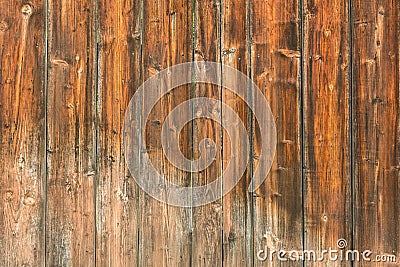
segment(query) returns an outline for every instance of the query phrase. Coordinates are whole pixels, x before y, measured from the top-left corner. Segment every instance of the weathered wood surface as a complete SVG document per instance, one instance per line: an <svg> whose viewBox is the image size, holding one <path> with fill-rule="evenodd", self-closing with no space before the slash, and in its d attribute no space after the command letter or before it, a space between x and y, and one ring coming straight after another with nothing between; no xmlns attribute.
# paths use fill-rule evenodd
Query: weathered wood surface
<svg viewBox="0 0 400 267"><path fill-rule="evenodd" d="M95 22L97 45L96 73L98 82L96 89L96 128L97 132L96 161L96 266L138 266L138 230L138 188L130 175L125 163L123 151L122 128L126 108L130 99L141 82L140 58L141 54L141 9L142 1L137 0L127 1L114 1L100 0L94 5L97 15Z"/></svg>
<svg viewBox="0 0 400 267"><path fill-rule="evenodd" d="M208 205L192 208L192 227L193 231L192 244L192 264L195 266L222 266L222 221L223 215L222 200L218 200ZM206 61L219 62L221 59L221 37L220 28L221 4L219 0L214 1L195 1L193 8L194 27L193 36L193 55L195 61ZM193 156L195 160L200 157L200 149L201 142L204 138L208 138L214 141L216 146L216 156L212 163L206 170L193 174L192 185L197 186L204 185L217 179L222 173L222 163L221 159L222 153L222 129L219 124L209 119L202 118L194 121L193 126ZM193 92L191 97L205 97L221 101L221 88L216 85L193 83ZM193 106L193 113L200 112L205 109L211 114L220 110L218 106L209 105L205 106ZM203 155L205 161L209 159ZM217 192L210 192L210 194L217 194ZM221 182L219 190L221 190L222 184ZM223 112L219 112L221 117ZM216 75L211 72L210 75Z"/></svg>
<svg viewBox="0 0 400 267"><path fill-rule="evenodd" d="M358 0L285 0L281 1L247 0L150 0L109 1L105 0L36 0L30 1L0 0L0 266L310 266L351 266L350 262L299 262L260 261L257 257L259 249L312 250L321 253L324 249L337 248L337 239L346 239L348 249L371 250L375 254L400 256L400 198L400 80L400 2L389 0L366 1ZM232 153L236 162L245 157L245 151L231 151L229 135L219 124L207 119L199 119L185 126L179 136L180 149L187 158L196 159L200 156L199 146L204 138L213 139L218 153L209 168L198 173L185 172L174 167L163 154L160 135L163 122L175 107L188 99L201 96L223 101L236 112L247 128L252 150L247 170L236 187L223 198L202 207L184 208L170 206L154 199L137 186L126 165L122 128L128 103L138 87L147 79L173 65L193 61L217 61L237 69L252 78L270 104L277 127L277 151L268 179L254 194L247 192L251 176L258 164L263 139L253 115L240 97L219 86L192 83L175 89L158 102L141 132L152 164L169 181L184 186L203 185L216 179L224 170ZM390 266L383 263L355 262L355 266ZM149 175L145 166L137 166L143 178Z"/></svg>
<svg viewBox="0 0 400 267"><path fill-rule="evenodd" d="M188 2L181 0L174 0L164 1L143 1L142 46L142 71L144 80L156 74L161 70L177 64L191 61L193 56L192 37L192 6ZM139 249L138 255L139 261L138 266L191 266L191 238L192 234L191 223L191 210L187 208L174 207L160 202L141 191L139 197L138 241ZM184 186L189 186L191 182L190 174L173 167L164 156L161 143L161 127L166 117L176 105L190 98L190 84L178 90L174 90L167 96L161 99L155 107L148 120L144 135L147 150L154 166L168 181ZM181 150L184 155L190 156L192 152L191 139L192 130L186 127L181 134L183 146ZM148 96L145 92L143 97L144 102ZM145 171L141 174L145 177L149 174ZM167 191L164 197L168 197Z"/></svg>
<svg viewBox="0 0 400 267"><path fill-rule="evenodd" d="M45 224L46 175L45 156L46 129L45 112L46 108L45 89L45 75L46 71L45 56L45 15L44 2L40 0L27 4L16 1L1 1L0 16L0 137L0 266L40 266L44 264Z"/></svg>
<svg viewBox="0 0 400 267"><path fill-rule="evenodd" d="M349 35L349 1L305 1L302 12L304 21L303 36L303 97L304 101L303 116L304 129L303 133L304 159L303 163L304 185L304 248L319 251L330 248L337 249L337 241L344 238L350 246L352 241L351 172L350 89L350 73L351 69ZM350 262L330 263L342 266L350 266ZM315 266L325 266L328 261L323 261Z"/></svg>
<svg viewBox="0 0 400 267"><path fill-rule="evenodd" d="M280 266L277 258L271 263L262 262L256 258L256 253L266 246L274 249L301 250L303 245L302 190L301 159L301 116L300 46L300 31L301 27L300 12L300 2L296 0L276 1L269 3L265 1L254 0L250 1L251 7L250 19L251 23L251 78L263 93L270 105L275 118L277 130L277 152L268 178L260 188L253 195L253 204L254 209L252 217L254 228L253 232L254 246L254 266L261 266ZM256 166L263 142L268 142L267 137L261 136L254 126L254 149L255 157L254 168ZM302 262L294 262L292 266L300 266Z"/></svg>
<svg viewBox="0 0 400 267"><path fill-rule="evenodd" d="M95 254L95 211L94 200L96 157L94 102L95 92L95 73L93 65L95 53L93 23L94 10L92 1L58 1L48 1L48 41L48 71L46 115L47 119L46 156L47 161L46 216L46 265L53 266L94 266Z"/></svg>
<svg viewBox="0 0 400 267"><path fill-rule="evenodd" d="M373 250L377 253L399 255L400 243L400 203L399 199L400 155L400 94L400 76L399 49L400 3L396 1L381 0L372 2L354 1L354 9L352 23L354 28L353 67L353 110L354 182L355 192L354 205L354 246ZM375 263L375 266L384 266L386 263ZM357 266L369 266L361 263Z"/></svg>
<svg viewBox="0 0 400 267"><path fill-rule="evenodd" d="M252 217L251 195L247 191L250 179L251 161L247 166L247 170L236 187L223 198L223 261L225 266L251 266L253 261L252 252ZM250 62L249 45L249 24L248 15L249 3L245 1L226 0L221 2L221 51L222 53L221 62L226 65L236 69L249 76L250 71L249 62ZM250 113L243 100L233 93L224 88L222 92L222 101L232 108L247 127L249 136L251 136L250 121ZM236 141L230 139L228 133L223 132L223 167L227 165L229 157L233 153L237 156L233 159L238 163L245 158L246 151L232 151L230 143ZM233 119L225 115L227 121L233 121ZM239 171L235 169L235 174Z"/></svg>

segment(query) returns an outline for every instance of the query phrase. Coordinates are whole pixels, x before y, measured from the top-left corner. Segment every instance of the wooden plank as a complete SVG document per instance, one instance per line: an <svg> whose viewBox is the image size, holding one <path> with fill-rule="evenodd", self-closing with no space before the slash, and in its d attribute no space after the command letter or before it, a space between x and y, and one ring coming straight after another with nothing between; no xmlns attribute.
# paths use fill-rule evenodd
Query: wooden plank
<svg viewBox="0 0 400 267"><path fill-rule="evenodd" d="M43 216L45 201L43 182L45 177L45 78L45 10L44 2L36 0L24 5L19 1L0 1L0 130L0 266L40 266L44 264L44 220Z"/></svg>
<svg viewBox="0 0 400 267"><path fill-rule="evenodd" d="M234 189L223 198L223 263L227 266L252 266L252 245L251 199L248 192L249 180L249 173L246 172ZM249 74L250 68L247 66L250 61L248 50L248 30L247 1L224 0L221 4L221 48L222 56L221 60L223 64L239 70L245 74ZM249 111L243 100L238 96L226 89L222 89L222 101L234 110L250 133L248 120ZM237 140L231 140L225 130L222 135L223 141L223 167L227 165L231 153L235 153L235 166L239 166L246 158L246 151L231 151L231 142L237 142ZM222 114L227 121L234 121L227 114ZM239 171L236 167L235 174ZM242 139L247 138L247 136L243 136Z"/></svg>
<svg viewBox="0 0 400 267"><path fill-rule="evenodd" d="M346 239L349 248L352 241L351 230L352 219L351 208L351 195L350 126L350 98L349 75L350 71L349 42L349 1L335 1L305 1L303 10L304 14L304 96L304 179L305 249L315 249L319 254L323 249L338 248L337 243L339 239ZM326 261L315 264L316 266L337 265L349 266L351 262L330 262Z"/></svg>
<svg viewBox="0 0 400 267"><path fill-rule="evenodd" d="M49 71L47 109L48 122L47 127L47 199L46 222L46 265L53 266L94 266L94 220L95 216L94 197L94 183L96 166L94 118L94 104L95 92L93 58L95 54L93 24L94 7L92 1L49 0L48 4L49 12L48 52L49 60Z"/></svg>
<svg viewBox="0 0 400 267"><path fill-rule="evenodd" d="M372 259L378 254L385 255L396 255L398 263L400 244L400 234L399 225L400 217L399 188L400 142L399 75L399 27L400 19L399 15L400 3L396 1L385 0L373 1L362 1L356 0L353 4L354 53L353 104L354 129L355 193L355 237L354 246L362 251L366 249L373 251ZM388 263L367 263L363 262L356 266L381 266L388 265Z"/></svg>
<svg viewBox="0 0 400 267"><path fill-rule="evenodd" d="M190 1L180 0L172 0L166 1L157 0L153 1L144 1L143 10L143 49L142 68L144 80L156 74L161 70L180 63L191 61L192 57L191 37L192 27L192 7ZM139 208L140 212L139 219L139 266L190 266L191 258L191 209L171 206L157 200L141 191L139 197ZM149 176L148 169L153 167L169 181L182 186L190 185L190 175L176 168L170 164L163 153L161 142L161 131L165 118L177 105L190 98L190 85L178 88L162 98L154 108L146 124L145 135L146 149L153 166L142 166L142 177ZM191 129L186 126L180 134L181 152L187 156L191 155ZM146 101L153 96L145 92L142 101ZM164 189L163 193L167 199L169 194ZM163 81L168 84L172 81ZM176 128L177 125L170 126Z"/></svg>
<svg viewBox="0 0 400 267"><path fill-rule="evenodd" d="M301 250L303 245L302 234L302 192L301 169L301 124L300 101L301 97L300 76L300 51L301 47L300 36L300 1L294 0L267 2L259 0L253 0L251 4L251 42L251 68L252 78L265 96L270 106L274 116L277 129L277 148L275 158L269 176L262 186L256 191L253 198L254 212L254 266L278 266L282 265L301 266L301 261L280 263L275 255L272 262L268 259L264 262L257 257L257 253L261 250L270 249ZM255 122L254 147L255 158L254 167L259 167L257 160L264 142L268 142L267 137L260 135ZM265 252L259 256L266 256Z"/></svg>
<svg viewBox="0 0 400 267"><path fill-rule="evenodd" d="M98 71L99 75L98 106L99 131L97 152L99 157L96 214L96 252L96 262L98 266L138 266L138 188L127 168L124 157L124 141L122 137L122 128L124 121L124 115L131 97L140 84L141 74L141 16L142 0L118 1L116 2L101 0L98 2L99 50L99 60Z"/></svg>
<svg viewBox="0 0 400 267"><path fill-rule="evenodd" d="M222 201L220 199L203 206L193 208L193 228L192 265L197 266L222 266ZM218 1L195 1L194 18L195 27L194 30L194 61L218 62L220 59L220 2ZM222 149L221 128L217 122L209 119L195 119L193 123L193 151L194 159L198 159L201 154L200 149L201 141L208 138L214 142L216 151L215 158L211 160L212 164L202 171L193 174L193 186L198 186L205 185L217 179L221 174L221 169L222 165L221 156ZM208 84L198 84L193 84L194 90L192 97L203 97L221 101L221 90L219 86ZM218 107L211 105L194 107L194 113L207 109L207 113L217 112ZM209 160L206 155L202 155L205 161ZM216 73L209 72L209 76ZM210 194L217 194L217 192L210 192Z"/></svg>

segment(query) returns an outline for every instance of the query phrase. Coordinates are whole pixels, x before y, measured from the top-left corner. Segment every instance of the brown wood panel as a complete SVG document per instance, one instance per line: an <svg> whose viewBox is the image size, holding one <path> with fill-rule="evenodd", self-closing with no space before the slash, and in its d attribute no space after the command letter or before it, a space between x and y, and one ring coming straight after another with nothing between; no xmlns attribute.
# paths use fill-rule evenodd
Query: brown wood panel
<svg viewBox="0 0 400 267"><path fill-rule="evenodd" d="M124 152L124 141L122 137L122 128L124 121L124 116L129 102L135 91L141 83L141 22L142 0L116 1L98 0L98 78L97 101L98 131L97 157L98 163L98 179L96 193L96 262L97 266L138 266L138 188L125 163Z"/></svg>
<svg viewBox="0 0 400 267"><path fill-rule="evenodd" d="M178 0L165 1L157 0L155 1L144 1L143 10L143 48L142 69L144 80L171 66L192 60L192 6L190 1ZM191 209L170 206L153 198L142 191L139 196L139 208L140 212L139 219L139 266L189 266L191 261ZM190 186L191 178L189 174L176 168L168 162L163 153L161 142L161 130L165 119L172 109L184 101L189 99L191 87L190 85L179 87L162 98L154 108L148 119L145 133L146 149L153 166L169 181L182 186ZM191 156L191 128L185 127L180 135L181 150L184 155ZM149 175L147 171L151 166L142 166L142 177ZM143 102L152 97L144 90ZM163 191L164 195L168 199L168 192ZM163 82L170 84L171 80Z"/></svg>
<svg viewBox="0 0 400 267"><path fill-rule="evenodd" d="M44 222L45 190L44 186L45 170L45 82L45 6L43 1L38 0L27 4L20 1L0 1L0 171L0 266L40 266L44 264L44 233L43 228Z"/></svg>
<svg viewBox="0 0 400 267"><path fill-rule="evenodd" d="M311 1L305 1L303 10L304 14L304 74L303 78L304 84L304 180L305 248L315 250L320 253L323 249L337 248L337 240L346 238L349 248L352 241L351 232L352 225L350 155L350 98L349 75L350 71L349 42L349 1ZM330 262L325 261L315 264L319 267L326 264L350 266L350 263Z"/></svg>
<svg viewBox="0 0 400 267"><path fill-rule="evenodd" d="M94 186L96 165L94 119L94 107L93 102L95 94L93 59L95 48L94 44L93 19L94 12L92 1L81 1L57 0L48 2L49 13L48 52L48 76L47 118L47 198L46 221L46 266L93 266L95 253L94 230L95 209L94 204Z"/></svg>
<svg viewBox="0 0 400 267"><path fill-rule="evenodd" d="M273 262L257 259L258 250L315 250L320 257L322 250L337 247L338 239L347 239L347 249L371 250L373 260L376 255L399 255L400 239L399 168L400 162L400 2L393 0L290 0L276 1L254 0L131 0L111 2L106 0L34 0L30 1L0 0L0 266L9 266L315 266L351 266L350 262L279 262L276 253ZM269 139L261 134L254 116L240 97L219 86L193 83L177 88L158 101L147 122L131 120L146 143L141 151L149 154L152 166L135 166L140 172L139 180L147 177L153 165L167 180L182 186L197 186L209 183L219 177L227 166L231 155L237 164L246 157L246 151L231 151L230 145L244 140L230 140L229 133L214 121L199 118L187 124L179 134L180 151L189 159L199 159L201 141L208 137L216 143L217 155L209 167L197 174L179 170L166 158L161 143L161 129L166 118L176 106L191 98L206 97L221 100L235 111L247 128L250 137L252 158L243 177L233 190L223 198L204 206L193 208L175 207L156 200L138 187L125 162L124 140L122 130L128 104L135 91L144 81L170 66L191 61L217 61L232 67L248 75L257 84L271 107L277 125L277 152L268 178L254 194L247 192L251 176L258 164L263 143ZM222 114L224 108L207 105L193 108L219 113L227 122L235 120ZM356 262L354 266L383 266L388 264ZM154 97L145 90L142 103ZM168 126L176 130L178 119ZM167 200L169 192L163 191Z"/></svg>
<svg viewBox="0 0 400 267"><path fill-rule="evenodd" d="M219 199L209 204L199 207L193 208L193 216L192 266L222 266L222 201ZM194 61L201 61L218 62L220 59L220 1L200 1L195 1L195 7L193 16L195 25L194 30ZM195 160L200 157L200 142L205 138L211 139L215 144L216 156L211 165L203 171L193 174L192 186L198 186L207 184L217 179L221 174L222 163L221 158L222 148L221 127L217 122L207 119L197 119L193 121L193 155ZM192 97L205 97L221 101L221 89L218 85L204 84L193 84L193 92ZM218 112L219 106L208 105L206 106L195 106L193 113L202 112L206 108L208 113ZM217 194L217 192L209 192L209 194ZM203 154L204 160L209 159ZM214 75L211 70L208 75Z"/></svg>
<svg viewBox="0 0 400 267"><path fill-rule="evenodd" d="M253 258L252 247L252 236L251 199L248 192L249 180L249 172L246 172L235 188L223 198L223 262L225 266L251 266ZM249 61L248 44L249 25L248 24L248 1L225 0L221 2L221 49L222 55L221 60L222 64L232 67L248 75L250 70L248 66ZM222 95L222 101L235 111L250 133L249 120L249 111L243 100L238 96L228 90L223 88ZM239 166L241 161L246 159L246 151L232 151L231 146L231 142L237 142L237 140L231 140L227 132L222 132L223 144L223 169L225 170L232 152L235 155L234 160L235 165ZM222 114L224 118L228 123L235 120L226 114ZM236 169L234 175L238 175L238 169Z"/></svg>
<svg viewBox="0 0 400 267"><path fill-rule="evenodd" d="M275 255L272 262L268 259L264 262L257 258L257 253L267 247L271 250L301 250L303 245L302 234L302 186L301 163L301 114L300 103L301 98L300 71L301 44L300 39L300 2L296 0L277 1L269 2L257 0L251 2L251 68L252 78L264 95L270 106L275 119L277 130L277 148L275 158L268 177L264 184L253 194L253 214L254 266L277 266L281 264L287 265L300 266L302 262L290 262L280 263ZM260 167L257 160L264 142L268 142L268 136L261 136L254 121L254 168Z"/></svg>
<svg viewBox="0 0 400 267"><path fill-rule="evenodd" d="M399 15L400 3L396 1L385 0L373 1L362 1L356 0L353 4L354 47L353 106L355 192L355 219L354 223L355 231L355 247L363 251L367 249L373 251L372 259L376 254L399 255L400 241L399 222L400 216L399 189L400 136L399 81L399 27L400 19ZM364 263L357 264L357 266L385 266L389 263Z"/></svg>

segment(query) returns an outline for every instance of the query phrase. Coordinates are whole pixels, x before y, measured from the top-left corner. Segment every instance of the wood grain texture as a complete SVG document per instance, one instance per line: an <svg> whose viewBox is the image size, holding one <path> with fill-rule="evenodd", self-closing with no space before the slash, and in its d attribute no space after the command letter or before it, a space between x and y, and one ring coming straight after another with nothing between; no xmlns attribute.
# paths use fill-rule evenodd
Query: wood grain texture
<svg viewBox="0 0 400 267"><path fill-rule="evenodd" d="M400 6L398 1L379 0L381 1L354 1L353 6L354 48L353 109L355 180L355 219L354 223L355 231L355 246L363 250L368 249L374 252L372 259L376 254L387 255L399 255L400 243L399 220L400 216L399 191L400 134L399 83L399 40ZM374 262L376 263L361 263L356 266L382 266L391 264Z"/></svg>
<svg viewBox="0 0 400 267"><path fill-rule="evenodd" d="M96 166L95 149L94 108L93 103L95 90L93 60L94 52L93 11L93 3L89 1L57 1L48 1L49 14L48 51L48 63L49 69L47 103L47 196L46 223L46 266L94 266L95 253L94 230L95 211L94 202L94 184Z"/></svg>
<svg viewBox="0 0 400 267"><path fill-rule="evenodd" d="M350 68L349 19L349 1L305 1L303 10L304 16L304 73L303 77L304 81L304 180L305 248L317 250L320 254L323 249L337 248L337 240L345 238L350 246L352 240L351 231L352 224L351 193L351 176L350 169L351 165L350 124L350 101L349 72ZM334 265L349 266L351 263L325 262L316 263L316 266Z"/></svg>
<svg viewBox="0 0 400 267"><path fill-rule="evenodd" d="M272 266L287 265L300 266L302 262L280 263L276 257L272 262L268 259L264 262L255 257L258 251L267 247L271 250L301 250L303 246L302 233L302 186L301 163L301 125L300 108L301 104L300 69L301 44L300 39L300 2L296 0L278 1L270 2L255 0L251 2L251 67L252 79L263 93L270 106L275 119L277 130L277 149L274 161L269 176L262 186L253 194L253 211L254 266ZM260 154L261 146L268 141L268 136L261 136L254 121L254 167L260 167L257 160Z"/></svg>
<svg viewBox="0 0 400 267"><path fill-rule="evenodd" d="M142 1L135 0L111 2L104 0L99 0L98 5L98 73L97 106L98 132L97 156L98 166L97 172L98 182L96 190L96 262L97 266L138 266L138 187L130 174L125 162L122 129L125 113L129 102L135 91L141 83L141 23Z"/></svg>
<svg viewBox="0 0 400 267"><path fill-rule="evenodd" d="M0 1L0 171L0 266L40 266L44 264L44 218L45 190L43 182L45 177L45 85L44 81L45 73L45 7L43 1L32 1L29 5L19 1Z"/></svg>
<svg viewBox="0 0 400 267"><path fill-rule="evenodd" d="M223 262L225 266L251 266L253 258L252 249L253 249L252 238L251 198L248 191L250 172L246 172L235 188L223 198ZM225 0L221 2L221 49L222 55L221 60L222 64L229 66L238 70L247 75L251 69L247 66L250 61L248 49L249 47L249 41L248 36L249 32L248 15L248 5L247 1ZM250 136L249 112L248 108L242 99L225 88L222 89L222 101L235 111L247 129ZM227 132L223 130L222 134L223 142L223 169L225 170L232 152L235 156L233 159L237 167L246 157L246 151L232 151L231 146L231 142L237 142L237 140L231 140ZM226 114L222 114L227 123L232 123L235 119L230 117ZM238 167L233 174L238 175ZM247 167L250 168L250 162Z"/></svg>
<svg viewBox="0 0 400 267"><path fill-rule="evenodd" d="M161 70L180 63L192 61L192 9L191 2L182 0L175 0L165 1L157 0L155 1L144 1L143 10L143 48L142 69L144 81L156 74ZM170 206L153 198L142 191L139 196L139 256L139 266L189 266L191 261L191 209ZM191 182L191 175L172 166L164 156L161 141L161 128L167 115L180 103L190 98L190 85L180 87L163 97L154 108L147 121L146 130L143 134L146 144L146 149L153 166L170 182L183 186L189 186ZM183 154L187 156L191 155L191 128L184 128L180 135L181 150ZM142 166L142 177L147 177L149 174L147 170L150 166ZM145 102L153 96L145 92L143 98ZM164 196L168 199L168 192L161 188ZM166 85L172 81L165 80ZM175 130L177 125L171 125Z"/></svg>
<svg viewBox="0 0 400 267"><path fill-rule="evenodd" d="M197 266L222 266L222 215L223 210L221 198L207 205L193 208L193 218L192 265ZM193 15L194 19L194 61L205 61L218 62L221 56L220 41L220 1L200 1L194 1L194 11ZM193 174L193 186L199 186L207 184L217 179L222 173L222 163L221 158L222 148L221 127L217 122L207 119L196 119L193 123L193 155L195 160L200 157L200 150L201 141L206 138L212 139L215 144L216 156L211 165L203 171ZM221 88L216 85L195 83L193 86L193 91L192 97L205 97L221 101ZM218 114L219 106L209 105L204 106L195 106L193 113L199 113ZM205 198L217 193L210 190ZM210 68L208 75L215 75ZM219 183L219 190L221 190L222 183ZM204 160L209 160L204 156Z"/></svg>
<svg viewBox="0 0 400 267"><path fill-rule="evenodd" d="M273 0L132 0L118 1L96 0L0 0L0 266L397 266L400 259L400 195L400 2L393 0ZM152 165L134 166L141 173L139 179L147 179L153 166L170 182L183 186L198 186L213 182L226 168L232 155L237 164L246 157L246 151L232 151L230 144L244 142L231 137L216 121L197 119L187 124L180 133L169 131L167 136L179 134L180 151L189 159L199 159L202 139L209 138L216 144L217 154L209 168L197 173L181 171L169 162L162 148L161 129L166 118L176 106L191 98L204 97L220 100L232 108L248 129L252 151L246 172L234 189L221 199L204 206L193 208L174 207L157 200L139 188L126 165L124 144L132 140L123 138L122 128L130 99L145 80L158 74L162 70L181 62L219 61L246 74L256 83L271 107L277 127L277 152L268 178L255 193L247 192L251 176L258 164L262 144L269 141L268 136L261 136L258 123L242 98L222 87L194 82L175 89L160 99L145 123L132 117L130 121L145 142L139 152L147 151ZM256 255L260 249L315 250L318 257L324 249L337 248L337 240L346 239L348 249L371 250L373 261L376 255L397 255L397 263L321 261L279 262L276 253L273 261L260 261ZM222 106L193 106L192 113L206 110L234 124L234 118L225 115ZM145 90L142 104L155 96ZM166 126L174 130L179 119ZM160 187L166 199L172 195ZM144 108L139 104L133 108L140 112ZM173 80L162 80L169 86Z"/></svg>

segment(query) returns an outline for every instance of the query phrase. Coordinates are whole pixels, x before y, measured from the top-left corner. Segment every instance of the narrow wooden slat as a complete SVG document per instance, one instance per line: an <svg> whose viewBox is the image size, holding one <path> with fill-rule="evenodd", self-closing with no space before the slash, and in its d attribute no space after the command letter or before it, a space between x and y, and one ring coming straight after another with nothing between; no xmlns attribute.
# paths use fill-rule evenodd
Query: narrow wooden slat
<svg viewBox="0 0 400 267"><path fill-rule="evenodd" d="M49 12L49 51L49 71L47 109L48 122L47 127L47 199L46 222L46 265L53 266L94 266L94 244L94 183L96 166L95 150L94 111L93 100L95 96L93 70L94 41L93 24L93 1L80 1L58 0L48 2Z"/></svg>
<svg viewBox="0 0 400 267"><path fill-rule="evenodd" d="M264 95L270 106L274 116L277 129L277 148L274 162L267 179L264 183L255 193L253 198L254 212L254 266L281 266L275 254L272 261L268 258L263 262L257 256L260 250L265 250L258 256L264 257L269 255L266 249L273 250L301 250L303 245L302 234L302 191L300 146L301 148L300 92L300 26L299 1L292 0L268 2L256 0L251 2L251 54L251 66L252 78ZM255 122L254 139L255 158L254 167L263 167L258 165L257 157L260 153L263 142L268 142L268 137L260 135ZM286 262L282 265L301 266L301 262ZM256 103L260 99L255 99Z"/></svg>
<svg viewBox="0 0 400 267"><path fill-rule="evenodd" d="M161 70L180 63L191 61L192 55L191 39L192 33L192 7L190 1L180 0L171 0L167 1L158 0L154 1L144 1L143 10L143 48L142 69L144 80L156 75ZM141 191L139 197L139 209L140 213L139 220L139 266L190 266L191 258L191 209L171 206L161 202ZM148 119L144 133L146 147L152 166L141 166L143 172L141 176L145 178L149 175L148 169L153 167L169 181L182 186L190 186L190 175L174 167L165 157L161 143L161 131L165 118L177 105L190 98L190 84L178 88L162 98L154 108ZM181 152L187 156L191 155L191 129L186 126L180 134ZM143 102L155 96L147 94L145 89ZM168 199L168 192L163 191L164 195ZM165 83L170 84L171 81L165 80ZM176 129L177 125L170 126Z"/></svg>
<svg viewBox="0 0 400 267"><path fill-rule="evenodd" d="M98 75L99 73L98 106L99 133L98 140L98 182L96 192L96 262L98 266L138 266L138 188L126 165L124 155L124 142L122 132L125 112L131 97L140 84L141 74L140 64L141 52L141 0L116 1L99 0L98 5L99 51Z"/></svg>
<svg viewBox="0 0 400 267"><path fill-rule="evenodd" d="M240 181L232 191L223 198L223 261L225 266L251 266L252 262L252 245L251 199L248 192L249 180L249 173L246 172ZM221 60L223 64L234 68L242 72L247 75L249 71L248 63L250 62L248 50L248 44L247 1L224 0L221 4L221 48L222 56ZM242 99L230 91L223 89L222 94L222 101L234 110L250 133L248 121L249 112L247 107ZM228 134L224 130L223 135L223 164L225 167L228 162L230 155L234 152L236 166L238 166L247 158L246 151L231 151L231 142L237 142L237 140L231 140ZM227 122L234 121L226 114L222 114ZM238 170L237 168L234 175L238 175ZM241 136L242 140L249 137Z"/></svg>
<svg viewBox="0 0 400 267"><path fill-rule="evenodd" d="M400 137L399 53L399 43L400 3L396 1L385 0L373 1L361 1L357 0L353 2L354 52L353 105L354 128L355 192L355 219L354 223L355 231L355 247L362 251L366 249L373 251L372 260L377 254L386 255L396 255L399 262L400 237L399 220L400 212L399 193ZM367 263L363 262L356 266L385 266L389 263Z"/></svg>
<svg viewBox="0 0 400 267"><path fill-rule="evenodd" d="M40 266L44 264L44 220L43 216L45 199L43 184L45 177L45 105L45 18L44 1L36 0L28 4L22 3L22 1L0 1L0 171L0 266Z"/></svg>
<svg viewBox="0 0 400 267"><path fill-rule="evenodd" d="M349 249L352 240L351 233L351 222L352 218L351 209L350 142L349 127L350 110L349 65L349 1L309 1L304 2L304 99L304 179L305 249L314 250L318 253L325 249L338 249L337 242L341 238L346 239ZM327 262L327 256L324 262L318 262L315 266L324 266L328 264L334 266L349 266L350 262Z"/></svg>
<svg viewBox="0 0 400 267"><path fill-rule="evenodd" d="M222 266L222 206L221 199L203 206L193 208L193 243L192 254L194 266ZM194 20L195 25L194 34L194 62L199 61L218 62L220 59L220 35L219 31L220 15L220 1L195 1ZM207 184L217 179L221 174L221 153L222 149L221 128L217 122L207 119L195 119L193 126L193 154L195 159L200 158L200 142L207 137L215 143L216 155L209 167L204 170L193 175L193 186L198 186ZM221 90L219 86L208 84L194 84L194 90L193 97L204 97L221 101ZM209 105L194 107L194 113L201 112L205 113L204 109L207 109L207 114L212 114L220 109L220 106ZM208 75L216 75L210 69ZM208 192L211 194L216 194L219 192ZM208 160L204 154L204 159Z"/></svg>

